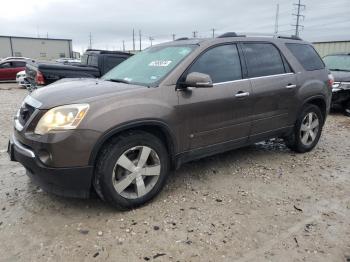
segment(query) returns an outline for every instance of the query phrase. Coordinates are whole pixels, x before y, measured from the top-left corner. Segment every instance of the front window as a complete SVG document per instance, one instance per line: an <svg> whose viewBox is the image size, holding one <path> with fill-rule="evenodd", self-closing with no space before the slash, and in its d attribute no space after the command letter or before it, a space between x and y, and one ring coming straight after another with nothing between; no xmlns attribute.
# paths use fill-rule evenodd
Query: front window
<svg viewBox="0 0 350 262"><path fill-rule="evenodd" d="M102 79L112 81L118 81L148 86L153 86L165 77L169 73L187 56L195 49L196 45L185 45L181 46L156 46L145 50L137 54L126 60L103 76Z"/></svg>
<svg viewBox="0 0 350 262"><path fill-rule="evenodd" d="M335 71L350 71L350 55L330 55L323 58L323 59L328 69Z"/></svg>

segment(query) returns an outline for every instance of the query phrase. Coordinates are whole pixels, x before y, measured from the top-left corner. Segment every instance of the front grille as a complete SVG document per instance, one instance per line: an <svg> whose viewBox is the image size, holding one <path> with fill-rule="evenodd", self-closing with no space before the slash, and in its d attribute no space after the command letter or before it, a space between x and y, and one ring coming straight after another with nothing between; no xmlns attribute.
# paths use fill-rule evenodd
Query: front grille
<svg viewBox="0 0 350 262"><path fill-rule="evenodd" d="M34 113L35 109L35 108L31 106L26 103L24 103L24 104L20 109L18 119L21 125L24 126L27 122L33 113Z"/></svg>

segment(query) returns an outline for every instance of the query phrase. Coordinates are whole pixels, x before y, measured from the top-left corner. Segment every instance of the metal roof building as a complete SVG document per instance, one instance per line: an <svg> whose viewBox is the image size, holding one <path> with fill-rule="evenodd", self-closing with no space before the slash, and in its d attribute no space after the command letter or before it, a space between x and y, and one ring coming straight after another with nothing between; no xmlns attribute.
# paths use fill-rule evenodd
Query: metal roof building
<svg viewBox="0 0 350 262"><path fill-rule="evenodd" d="M0 57L4 58L12 56L21 56L28 57L33 59L48 60L56 59L62 57L73 57L72 44L72 39L64 39L42 38L23 37L13 36L0 36Z"/></svg>
<svg viewBox="0 0 350 262"><path fill-rule="evenodd" d="M320 55L322 57L324 57L326 55L334 53L339 53L346 52L350 53L350 40L345 40L341 41L334 41L314 42L313 44L314 46Z"/></svg>

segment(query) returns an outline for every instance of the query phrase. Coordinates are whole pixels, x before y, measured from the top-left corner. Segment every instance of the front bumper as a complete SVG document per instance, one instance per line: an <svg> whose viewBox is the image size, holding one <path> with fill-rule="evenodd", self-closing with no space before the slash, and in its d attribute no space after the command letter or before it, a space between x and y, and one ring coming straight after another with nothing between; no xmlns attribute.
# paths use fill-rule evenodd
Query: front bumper
<svg viewBox="0 0 350 262"><path fill-rule="evenodd" d="M91 184L93 173L93 166L88 166L84 167L54 168L45 166L38 158L32 149L19 142L14 135L12 135L8 144L8 151L11 161L16 161L20 163L25 167L27 175L44 190L51 193L67 197L87 198L90 196L91 188Z"/></svg>

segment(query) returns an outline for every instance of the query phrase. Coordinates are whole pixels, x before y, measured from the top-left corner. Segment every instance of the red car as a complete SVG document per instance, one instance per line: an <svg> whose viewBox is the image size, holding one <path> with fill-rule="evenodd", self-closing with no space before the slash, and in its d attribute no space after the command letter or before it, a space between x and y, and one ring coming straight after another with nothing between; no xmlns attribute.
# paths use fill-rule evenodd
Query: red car
<svg viewBox="0 0 350 262"><path fill-rule="evenodd" d="M9 80L15 80L16 78L16 74L21 71L25 70L26 62L25 60L9 60L5 61L1 61L0 64L0 81Z"/></svg>

